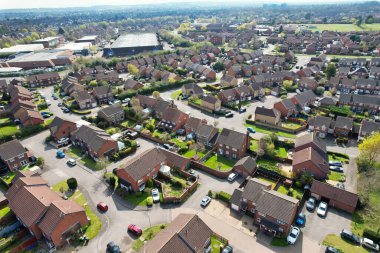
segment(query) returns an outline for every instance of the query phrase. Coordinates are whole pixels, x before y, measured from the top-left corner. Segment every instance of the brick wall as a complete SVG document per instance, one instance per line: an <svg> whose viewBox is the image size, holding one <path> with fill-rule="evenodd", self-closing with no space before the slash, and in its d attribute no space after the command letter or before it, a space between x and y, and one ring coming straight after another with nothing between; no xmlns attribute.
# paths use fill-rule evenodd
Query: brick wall
<svg viewBox="0 0 380 253"><path fill-rule="evenodd" d="M230 173L231 173L233 169L232 168L228 171L223 171L225 172L215 170L203 164L196 161L191 161L191 165L195 168L206 172L212 175L223 179L227 178Z"/></svg>

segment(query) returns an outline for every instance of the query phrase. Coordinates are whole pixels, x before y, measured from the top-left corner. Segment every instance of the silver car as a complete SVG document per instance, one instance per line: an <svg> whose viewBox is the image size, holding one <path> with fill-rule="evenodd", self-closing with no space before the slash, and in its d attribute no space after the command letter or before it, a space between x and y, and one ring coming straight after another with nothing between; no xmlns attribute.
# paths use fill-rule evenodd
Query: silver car
<svg viewBox="0 0 380 253"><path fill-rule="evenodd" d="M203 207L206 207L211 201L211 197L207 196L206 196L201 200L201 204L199 204Z"/></svg>

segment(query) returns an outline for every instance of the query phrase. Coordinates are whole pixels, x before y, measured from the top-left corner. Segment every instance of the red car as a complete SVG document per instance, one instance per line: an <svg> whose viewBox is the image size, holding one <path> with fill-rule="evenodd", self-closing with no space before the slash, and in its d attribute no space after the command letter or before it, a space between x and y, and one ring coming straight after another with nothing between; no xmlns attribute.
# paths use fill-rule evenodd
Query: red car
<svg viewBox="0 0 380 253"><path fill-rule="evenodd" d="M128 231L132 233L137 236L139 236L143 233L142 232L141 228L140 228L137 226L133 224L130 224L128 227Z"/></svg>
<svg viewBox="0 0 380 253"><path fill-rule="evenodd" d="M103 203L105 202L100 202L97 204L97 208L101 211L105 212L108 211L108 207L107 204Z"/></svg>

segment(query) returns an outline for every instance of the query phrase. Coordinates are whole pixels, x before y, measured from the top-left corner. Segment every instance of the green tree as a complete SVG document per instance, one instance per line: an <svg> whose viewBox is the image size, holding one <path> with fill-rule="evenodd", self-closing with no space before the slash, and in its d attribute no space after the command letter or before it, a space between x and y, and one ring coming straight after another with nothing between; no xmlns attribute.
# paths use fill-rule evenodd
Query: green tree
<svg viewBox="0 0 380 253"><path fill-rule="evenodd" d="M323 95L324 91L325 91L324 87L319 86L319 87L316 88L315 93L318 95Z"/></svg>
<svg viewBox="0 0 380 253"><path fill-rule="evenodd" d="M222 63L218 61L218 62L215 63L212 67L214 70L218 72L223 70L224 68L223 63Z"/></svg>
<svg viewBox="0 0 380 253"><path fill-rule="evenodd" d="M359 144L359 154L358 158L359 164L357 165L363 165L358 169L362 171L367 170L373 167L380 157L380 133L378 132L369 137L365 138L361 144ZM367 166L362 166L365 165Z"/></svg>
<svg viewBox="0 0 380 253"><path fill-rule="evenodd" d="M329 63L327 67L325 73L326 71L326 75L329 80L330 78L335 76L336 74L336 67L334 63Z"/></svg>
<svg viewBox="0 0 380 253"><path fill-rule="evenodd" d="M89 86L92 87L96 87L98 85L96 80L93 80L89 82Z"/></svg>
<svg viewBox="0 0 380 253"><path fill-rule="evenodd" d="M160 93L157 91L153 91L152 96L154 96L152 97L156 99L160 98Z"/></svg>
<svg viewBox="0 0 380 253"><path fill-rule="evenodd" d="M67 184L70 190L74 190L77 189L78 185L76 178L71 178L67 179Z"/></svg>
<svg viewBox="0 0 380 253"><path fill-rule="evenodd" d="M139 72L138 68L134 65L132 64L128 64L127 66L128 72L132 75L137 75Z"/></svg>
<svg viewBox="0 0 380 253"><path fill-rule="evenodd" d="M38 157L36 161L36 165L42 168L43 167L45 162L43 157Z"/></svg>

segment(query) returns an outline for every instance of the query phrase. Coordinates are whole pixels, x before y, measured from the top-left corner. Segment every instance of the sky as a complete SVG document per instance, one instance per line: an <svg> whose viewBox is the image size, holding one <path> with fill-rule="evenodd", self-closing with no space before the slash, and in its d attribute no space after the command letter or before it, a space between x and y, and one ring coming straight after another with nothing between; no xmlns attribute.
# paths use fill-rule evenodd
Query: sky
<svg viewBox="0 0 380 253"><path fill-rule="evenodd" d="M129 5L142 4L161 3L165 3L172 2L170 3L181 2L203 2L206 0L12 0L14 1L6 0L0 0L0 9L14 9L41 8L54 8L77 7L85 7L97 5ZM274 2L281 3L285 2L290 3L316 3L315 1L305 0L270 0L267 2ZM318 3L339 2L346 2L350 0L319 0ZM231 2L231 0L208 0L207 2ZM261 2L266 2L268 1L263 0L258 1ZM247 0L242 0L245 2L252 2Z"/></svg>

